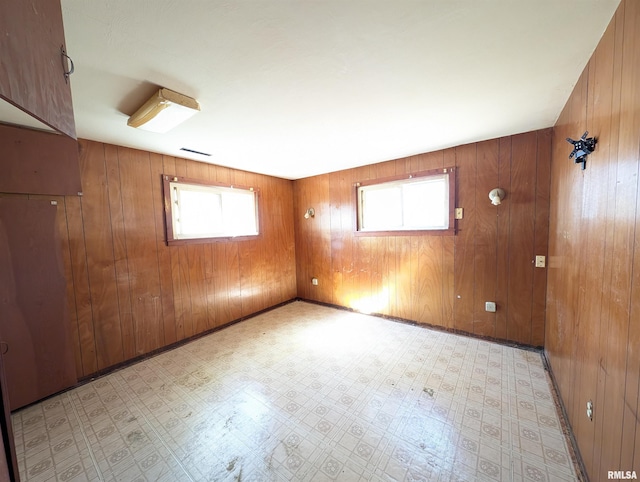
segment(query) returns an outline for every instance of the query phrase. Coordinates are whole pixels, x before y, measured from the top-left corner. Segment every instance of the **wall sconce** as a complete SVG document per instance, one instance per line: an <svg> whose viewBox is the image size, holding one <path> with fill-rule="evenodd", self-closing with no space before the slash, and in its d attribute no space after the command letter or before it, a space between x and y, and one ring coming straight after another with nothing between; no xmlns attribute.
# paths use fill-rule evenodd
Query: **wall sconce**
<svg viewBox="0 0 640 482"><path fill-rule="evenodd" d="M312 218L315 216L315 212L314 208L308 208L304 215L304 218L307 219Z"/></svg>
<svg viewBox="0 0 640 482"><path fill-rule="evenodd" d="M597 139L593 137L587 139L588 131L586 131L577 141L570 138L565 139L573 145L573 149L569 156L569 159L574 159L574 163L581 164L581 169L585 171L587 156L595 150Z"/></svg>
<svg viewBox="0 0 640 482"><path fill-rule="evenodd" d="M167 132L200 111L200 107L197 100L164 88L158 91L130 117L127 123L130 126L153 132L162 133Z"/></svg>
<svg viewBox="0 0 640 482"><path fill-rule="evenodd" d="M500 205L505 196L505 192L503 189L499 188L494 188L496 189L491 190L489 194L489 200L490 198L492 204L498 206L496 205Z"/></svg>

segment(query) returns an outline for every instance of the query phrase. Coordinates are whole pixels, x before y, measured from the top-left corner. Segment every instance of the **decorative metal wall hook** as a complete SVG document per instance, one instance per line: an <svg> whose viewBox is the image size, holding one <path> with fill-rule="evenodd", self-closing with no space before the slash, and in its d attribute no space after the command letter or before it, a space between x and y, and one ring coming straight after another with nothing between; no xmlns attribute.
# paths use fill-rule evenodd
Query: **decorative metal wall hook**
<svg viewBox="0 0 640 482"><path fill-rule="evenodd" d="M63 70L63 74L65 79L65 83L68 83L69 76L74 73L75 68L73 61L67 54L63 44L60 49L61 51L61 55ZM70 63L70 68L69 66Z"/></svg>
<svg viewBox="0 0 640 482"><path fill-rule="evenodd" d="M595 137L587 138L588 132L587 130L577 141L570 138L565 139L574 146L573 151L569 154L569 159L575 158L574 163L581 163L581 169L584 170L586 166L586 157L594 151L597 140Z"/></svg>

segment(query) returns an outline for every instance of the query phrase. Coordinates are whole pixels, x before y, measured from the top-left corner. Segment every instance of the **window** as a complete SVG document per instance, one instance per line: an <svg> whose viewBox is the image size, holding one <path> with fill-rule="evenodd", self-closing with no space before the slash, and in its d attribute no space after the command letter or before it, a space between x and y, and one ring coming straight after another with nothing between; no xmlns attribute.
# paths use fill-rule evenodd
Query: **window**
<svg viewBox="0 0 640 482"><path fill-rule="evenodd" d="M405 176L359 183L356 188L357 200L357 232L364 234L413 234L428 231L437 234L455 234L454 215L454 201L455 187L454 168L432 170Z"/></svg>
<svg viewBox="0 0 640 482"><path fill-rule="evenodd" d="M163 179L165 206L165 216L168 244L184 244L188 242L209 240L217 238L233 238L258 235L258 192L252 188L224 185L165 175Z"/></svg>

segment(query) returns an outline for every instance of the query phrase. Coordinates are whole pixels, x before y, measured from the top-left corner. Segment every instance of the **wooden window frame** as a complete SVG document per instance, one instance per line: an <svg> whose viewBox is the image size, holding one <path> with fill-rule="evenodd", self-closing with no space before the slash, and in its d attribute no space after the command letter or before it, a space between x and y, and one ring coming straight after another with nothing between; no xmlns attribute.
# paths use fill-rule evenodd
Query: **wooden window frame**
<svg viewBox="0 0 640 482"><path fill-rule="evenodd" d="M247 186L224 183L212 181L207 181L181 176L177 176L162 174L163 200L163 210L165 225L165 237L167 246L173 246L219 242L244 241L262 239L262 233L261 224L262 216L262 206L260 189L252 186ZM246 190L254 193L256 197L256 210L257 218L256 225L258 233L254 235L226 236L201 238L181 239L174 238L172 205L170 183L175 182L206 187L217 187Z"/></svg>
<svg viewBox="0 0 640 482"><path fill-rule="evenodd" d="M455 217L456 183L456 169L454 165L449 167L420 171L399 175L363 181L354 184L353 194L355 201L354 236L409 236L422 235L424 236L453 235L457 234L457 225ZM359 225L361 205L358 196L358 189L362 187L381 184L389 182L407 180L433 176L442 174L448 174L449 202L449 227L445 229L391 230L387 230L365 231L361 230Z"/></svg>

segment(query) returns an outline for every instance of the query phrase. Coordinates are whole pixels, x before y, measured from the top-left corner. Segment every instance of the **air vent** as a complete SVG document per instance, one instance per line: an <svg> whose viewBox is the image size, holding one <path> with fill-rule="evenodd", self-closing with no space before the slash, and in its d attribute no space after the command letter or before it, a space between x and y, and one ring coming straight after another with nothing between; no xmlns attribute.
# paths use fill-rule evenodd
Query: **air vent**
<svg viewBox="0 0 640 482"><path fill-rule="evenodd" d="M187 152L196 154L210 157L211 155L212 154L202 152L195 150L182 147L184 148L180 148L180 150Z"/></svg>

